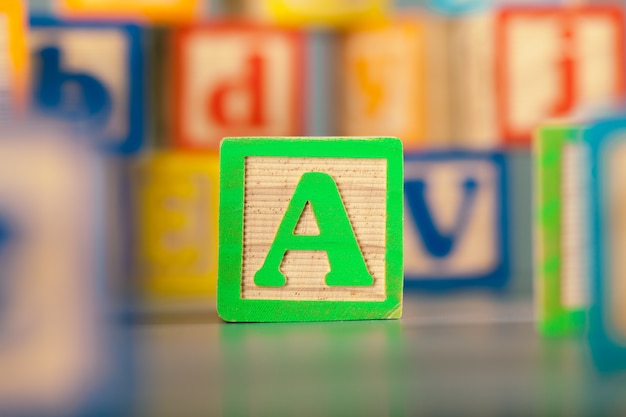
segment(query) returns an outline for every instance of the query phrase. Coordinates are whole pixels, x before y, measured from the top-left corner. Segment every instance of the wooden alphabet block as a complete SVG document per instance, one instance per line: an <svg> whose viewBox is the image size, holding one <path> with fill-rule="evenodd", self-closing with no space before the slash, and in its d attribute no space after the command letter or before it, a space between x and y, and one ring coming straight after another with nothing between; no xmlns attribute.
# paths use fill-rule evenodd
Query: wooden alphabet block
<svg viewBox="0 0 626 417"><path fill-rule="evenodd" d="M19 0L5 0L0 3L0 123L10 121L13 116L25 110L27 102L28 70L28 57L25 34L26 12L23 6L23 2Z"/></svg>
<svg viewBox="0 0 626 417"><path fill-rule="evenodd" d="M565 116L576 110L605 109L617 106L626 95L626 74L624 17L620 6L609 5L586 5L573 8L568 6L553 6L537 8L506 8L497 15L495 38L496 44L496 58L497 106L499 131L509 144L528 145L534 129L547 118Z"/></svg>
<svg viewBox="0 0 626 417"><path fill-rule="evenodd" d="M144 84L142 38L141 28L131 25L108 23L64 23L45 18L32 19L30 38L33 66L33 85L32 100L35 110L40 114L70 122L89 132L97 139L102 148L111 152L126 154L137 152L142 147L144 132Z"/></svg>
<svg viewBox="0 0 626 417"><path fill-rule="evenodd" d="M344 26L357 23L380 21L384 18L390 4L390 0L362 0L358 1L344 0L246 0L245 4L250 14L284 25L297 26L309 25L320 26Z"/></svg>
<svg viewBox="0 0 626 417"><path fill-rule="evenodd" d="M535 141L535 151L537 166L535 187L536 197L535 249L536 253L535 280L535 298L539 331L546 335L557 335L580 334L586 329L591 290L588 278L588 252L585 202L588 200L584 197L584 180L588 165L584 162L585 156L585 148L582 140L583 127L549 124L539 129Z"/></svg>
<svg viewBox="0 0 626 417"><path fill-rule="evenodd" d="M0 402L3 415L57 416L73 416L89 414L110 415L109 407L119 405L111 393L107 378L115 379L116 389L121 389L117 363L112 352L113 339L104 317L110 307L102 276L101 215L103 205L98 196L101 175L99 159L67 138L67 133L46 127L14 129L4 126L0 135L0 293L0 366L5 373L0 383ZM106 391L107 405L100 401Z"/></svg>
<svg viewBox="0 0 626 417"><path fill-rule="evenodd" d="M192 20L198 13L200 6L200 0L105 0L56 0L57 6L61 15L71 18L112 19L127 19L163 23L178 23Z"/></svg>
<svg viewBox="0 0 626 417"><path fill-rule="evenodd" d="M293 31L255 25L219 23L182 29L176 33L174 43L174 141L178 148L218 150L221 138L228 136L260 135L265 136L285 136L301 134L303 129L303 94L304 88L303 67L303 35Z"/></svg>
<svg viewBox="0 0 626 417"><path fill-rule="evenodd" d="M341 57L339 69L341 76L341 106L340 131L347 136L372 135L390 135L402 138L406 149L423 147L426 137L425 115L426 85L424 70L425 43L423 30L417 19L401 19L383 26L368 27L346 31L340 38Z"/></svg>
<svg viewBox="0 0 626 417"><path fill-rule="evenodd" d="M220 317L227 321L243 322L256 321L303 321L385 319L401 317L402 299L402 146L397 138L226 138L222 144L220 156L220 214L218 288L217 307Z"/></svg>
<svg viewBox="0 0 626 417"><path fill-rule="evenodd" d="M584 133L585 144L589 147L590 173L586 197L589 201L590 261L590 277L593 288L593 298L589 316L589 328L588 333L593 358L599 369L608 371L626 368L626 304L623 299L626 294L626 264L624 257L626 246L626 225L624 208L626 203L625 181L626 177L626 118L605 120L590 126Z"/></svg>
<svg viewBox="0 0 626 417"><path fill-rule="evenodd" d="M407 287L438 291L456 288L481 286L499 288L505 285L509 276L507 181L504 155L496 152L443 151L407 155L405 159L405 202L407 215L405 221L405 278Z"/></svg>
<svg viewBox="0 0 626 417"><path fill-rule="evenodd" d="M219 181L218 171L219 163L217 156L204 154L191 154L176 152L164 152L147 156L142 160L138 174L138 209L140 273L144 287L150 299L179 301L205 299L214 296L216 289L217 265L217 244Z"/></svg>

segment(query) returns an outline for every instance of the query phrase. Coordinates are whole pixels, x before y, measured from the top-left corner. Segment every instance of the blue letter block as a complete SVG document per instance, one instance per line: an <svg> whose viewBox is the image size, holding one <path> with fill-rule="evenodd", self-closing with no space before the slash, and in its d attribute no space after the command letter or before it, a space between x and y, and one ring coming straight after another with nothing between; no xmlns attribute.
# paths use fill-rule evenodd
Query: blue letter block
<svg viewBox="0 0 626 417"><path fill-rule="evenodd" d="M405 161L405 283L407 287L435 290L480 286L501 288L509 278L508 219L506 193L506 172L504 155L492 152L451 151L447 152L431 152L407 155Z"/></svg>
<svg viewBox="0 0 626 417"><path fill-rule="evenodd" d="M140 28L132 25L107 23L67 23L45 18L36 18L31 21L31 39L33 62L33 106L38 113L73 123L81 132L96 137L103 148L114 153L129 154L138 151L143 144L144 126L143 54Z"/></svg>

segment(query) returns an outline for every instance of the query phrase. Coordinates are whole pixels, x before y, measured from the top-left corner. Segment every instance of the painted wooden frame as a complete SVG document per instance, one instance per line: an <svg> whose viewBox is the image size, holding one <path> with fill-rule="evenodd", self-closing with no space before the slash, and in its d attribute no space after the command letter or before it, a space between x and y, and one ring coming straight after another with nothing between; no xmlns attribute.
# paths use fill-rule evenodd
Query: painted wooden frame
<svg viewBox="0 0 626 417"><path fill-rule="evenodd" d="M224 320L244 322L354 320L399 318L402 310L402 223L403 215L402 192L402 144L397 138L226 138L222 144L220 158L220 201L218 282L217 305L218 313ZM316 161L320 158L344 159L348 161L352 159L382 160L384 164L384 210L385 214L384 231L385 246L384 251L384 285L382 297L379 301L326 300L322 301L290 299L257 299L243 298L244 226L246 175L246 160L251 157L292 158L310 158Z"/></svg>

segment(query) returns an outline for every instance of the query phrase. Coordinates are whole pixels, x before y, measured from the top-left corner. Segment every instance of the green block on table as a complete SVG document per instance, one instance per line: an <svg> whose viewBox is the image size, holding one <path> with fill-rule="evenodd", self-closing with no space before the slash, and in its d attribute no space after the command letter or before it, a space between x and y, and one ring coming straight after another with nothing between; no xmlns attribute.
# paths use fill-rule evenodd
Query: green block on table
<svg viewBox="0 0 626 417"><path fill-rule="evenodd" d="M219 253L217 307L220 318L232 322L267 322L390 319L401 317L403 278L403 157L401 141L397 138L359 137L342 138L278 137L274 138L226 138L220 147L220 168Z"/></svg>
<svg viewBox="0 0 626 417"><path fill-rule="evenodd" d="M542 334L553 336L582 334L586 328L590 291L587 279L587 254L585 214L584 179L587 171L585 153L586 149L582 141L583 128L578 126L558 125L547 125L538 130L535 140L536 174L536 200L535 215L536 237L535 294L539 329Z"/></svg>

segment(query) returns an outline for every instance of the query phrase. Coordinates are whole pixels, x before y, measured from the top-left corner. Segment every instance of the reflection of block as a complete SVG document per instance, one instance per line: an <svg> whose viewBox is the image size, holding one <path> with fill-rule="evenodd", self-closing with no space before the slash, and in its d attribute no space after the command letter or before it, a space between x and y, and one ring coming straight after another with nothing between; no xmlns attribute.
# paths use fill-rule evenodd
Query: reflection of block
<svg viewBox="0 0 626 417"><path fill-rule="evenodd" d="M624 57L624 22L621 6L592 5L573 8L568 7L514 8L505 9L497 16L496 31L496 67L498 123L501 134L510 144L528 144L534 128L547 118L566 115L580 108L585 109L596 108L605 109L619 104L626 94L626 65Z"/></svg>
<svg viewBox="0 0 626 417"><path fill-rule="evenodd" d="M418 22L406 19L388 25L356 29L345 32L341 39L342 54L339 69L342 76L342 102L341 131L347 135L389 135L401 137L405 146L414 148L425 145L425 81L423 68L425 48L422 28Z"/></svg>
<svg viewBox="0 0 626 417"><path fill-rule="evenodd" d="M626 119L604 121L590 127L584 133L585 143L589 146L591 166L587 197L590 203L589 207L591 280L593 287L593 300L590 312L589 336L594 360L601 370L626 369L626 304L624 300L626 293L626 262L624 256L626 252L626 194L625 190L626 168Z"/></svg>
<svg viewBox="0 0 626 417"><path fill-rule="evenodd" d="M188 21L194 18L198 11L200 2L199 0L86 0L56 0L61 14L70 17L98 18L101 19L104 17L113 18L125 18L169 23L173 22Z"/></svg>
<svg viewBox="0 0 626 417"><path fill-rule="evenodd" d="M178 153L163 153L149 156L143 161L138 175L139 210L140 272L147 291L153 298L172 299L206 298L215 293L217 266L217 218L219 189L218 178L218 157L211 155L193 155Z"/></svg>
<svg viewBox="0 0 626 417"><path fill-rule="evenodd" d="M33 106L41 114L75 123L88 129L102 141L103 148L120 153L136 152L141 146L143 140L144 110L144 91L143 55L141 41L141 29L131 25L102 24L61 23L48 19L34 19L29 37L33 59Z"/></svg>
<svg viewBox="0 0 626 417"><path fill-rule="evenodd" d="M584 189L584 182L582 176L586 169L583 161L582 128L552 125L539 129L535 144L537 158L536 197L536 278L535 288L539 327L542 333L550 335L581 333L585 329L590 290L586 278L588 249L585 240Z"/></svg>
<svg viewBox="0 0 626 417"><path fill-rule="evenodd" d="M28 60L25 33L25 11L21 0L3 0L0 4L0 123L10 119L15 110L25 106L27 97L28 71L27 64Z"/></svg>
<svg viewBox="0 0 626 417"><path fill-rule="evenodd" d="M405 198L406 204L405 235L405 273L407 286L442 290L454 287L484 286L501 287L506 283L509 274L508 261L506 182L505 162L502 153L459 152L426 153L407 156L405 167Z"/></svg>
<svg viewBox="0 0 626 417"><path fill-rule="evenodd" d="M231 138L224 141L221 150L220 254L218 280L218 312L223 319L230 321L300 321L375 319L398 318L401 312L402 268L402 149L399 140L394 138Z"/></svg>
<svg viewBox="0 0 626 417"><path fill-rule="evenodd" d="M363 0L357 1L347 0L244 0L250 13L270 20L280 24L293 25L304 25L341 26L361 22L369 22L382 20L390 2L389 0Z"/></svg>
<svg viewBox="0 0 626 417"><path fill-rule="evenodd" d="M174 102L174 131L176 146L184 148L201 148L217 150L222 137L251 135L270 136L298 135L303 128L303 92L304 84L302 68L303 56L303 36L293 31L241 24L216 24L183 29L175 35Z"/></svg>

